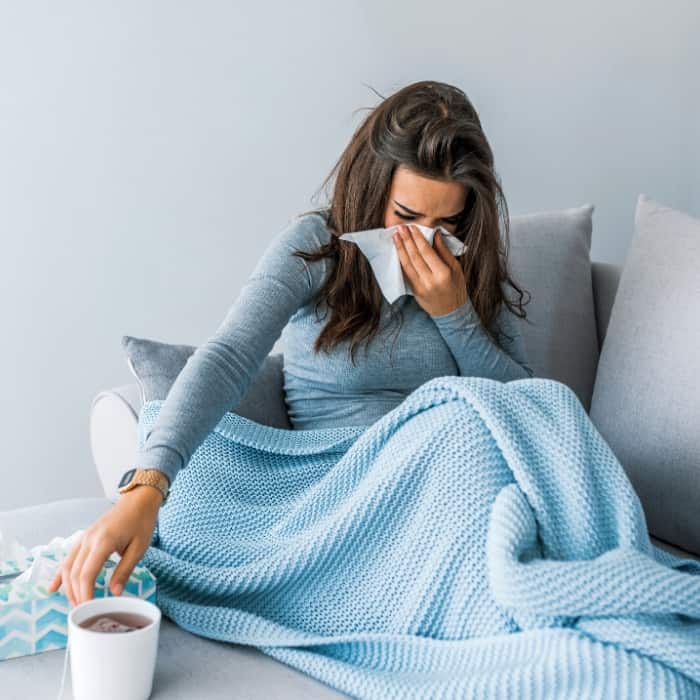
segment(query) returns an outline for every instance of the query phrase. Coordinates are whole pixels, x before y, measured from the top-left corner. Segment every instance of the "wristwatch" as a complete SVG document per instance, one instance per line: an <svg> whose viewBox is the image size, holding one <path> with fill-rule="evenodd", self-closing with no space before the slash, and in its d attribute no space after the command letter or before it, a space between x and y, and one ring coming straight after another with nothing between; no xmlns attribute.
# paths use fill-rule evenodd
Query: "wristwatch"
<svg viewBox="0 0 700 700"><path fill-rule="evenodd" d="M162 493L163 499L160 505L162 506L168 498L170 487L170 483L166 474L157 469L150 469L132 468L124 473L118 485L118 489L119 493L125 493L142 484L150 485L159 489Z"/></svg>

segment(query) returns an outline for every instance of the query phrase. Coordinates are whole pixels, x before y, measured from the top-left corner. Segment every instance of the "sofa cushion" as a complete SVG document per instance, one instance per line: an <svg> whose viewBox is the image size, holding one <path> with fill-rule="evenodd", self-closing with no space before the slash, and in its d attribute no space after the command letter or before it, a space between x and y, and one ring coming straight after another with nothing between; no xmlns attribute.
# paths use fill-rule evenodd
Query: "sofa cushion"
<svg viewBox="0 0 700 700"><path fill-rule="evenodd" d="M586 204L579 207L519 215L510 218L510 267L516 281L532 295L532 301L525 306L528 316L525 321L518 319L535 376L555 379L566 384L575 392L585 409L589 410L599 350L592 282L590 256L593 204Z"/></svg>
<svg viewBox="0 0 700 700"><path fill-rule="evenodd" d="M621 271L621 265L599 261L592 261L591 266L596 322L598 334L598 343L601 348L602 346L609 321L610 314L616 293Z"/></svg>
<svg viewBox="0 0 700 700"><path fill-rule="evenodd" d="M141 388L142 402L166 399L170 388L196 349L194 345L172 344L125 335L122 339L122 344L127 356L127 362ZM229 409L244 417L262 424L280 428L291 429L283 393L282 353L275 353L267 356L240 401Z"/></svg>
<svg viewBox="0 0 700 700"><path fill-rule="evenodd" d="M700 355L700 275L700 220L661 204L640 193L636 207L634 233L622 271L599 361L590 414L592 420L625 468L644 508L650 532L657 537L694 553L700 553L700 405L697 359Z"/></svg>
<svg viewBox="0 0 700 700"><path fill-rule="evenodd" d="M93 460L106 497L115 502L119 497L119 483L128 465L135 464L137 448L137 433L139 413L142 405L141 393L139 383L132 383L99 392L93 399L90 414L90 443Z"/></svg>

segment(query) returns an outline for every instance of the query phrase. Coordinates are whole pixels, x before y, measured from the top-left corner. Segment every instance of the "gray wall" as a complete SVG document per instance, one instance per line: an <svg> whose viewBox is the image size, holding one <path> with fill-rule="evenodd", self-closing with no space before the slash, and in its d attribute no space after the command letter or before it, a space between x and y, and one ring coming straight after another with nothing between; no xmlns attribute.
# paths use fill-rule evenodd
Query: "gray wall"
<svg viewBox="0 0 700 700"><path fill-rule="evenodd" d="M665 2L507 3L489 0L467 3L363 1L334 4L308 0L275 4L152 2L0 2L0 289L3 381L0 510L61 498L101 494L89 450L88 419L91 400L99 390L131 381L119 343L122 333L198 345L217 327L270 238L292 216L324 201L311 199L376 96L370 87L385 95L419 78L441 80L462 86L478 108L493 150L512 214L595 203L593 259L621 263L628 247L638 192L699 216L700 188L697 78L700 5L694 0Z"/></svg>

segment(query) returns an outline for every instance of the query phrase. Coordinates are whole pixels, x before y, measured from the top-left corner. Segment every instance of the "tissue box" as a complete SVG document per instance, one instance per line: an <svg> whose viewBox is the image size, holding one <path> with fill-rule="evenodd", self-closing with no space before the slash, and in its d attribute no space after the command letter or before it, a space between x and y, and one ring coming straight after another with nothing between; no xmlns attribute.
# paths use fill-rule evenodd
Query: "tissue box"
<svg viewBox="0 0 700 700"><path fill-rule="evenodd" d="M0 560L0 660L64 648L67 644L67 617L70 606L66 597L58 591L51 593L41 584L29 582L12 582L13 578L29 567L35 557L30 556L22 561L12 560ZM139 561L132 571L121 595L138 597L156 603L156 581L150 571ZM108 586L117 563L110 558L106 561L96 579L93 598L114 597ZM48 552L41 555L56 561L55 554Z"/></svg>

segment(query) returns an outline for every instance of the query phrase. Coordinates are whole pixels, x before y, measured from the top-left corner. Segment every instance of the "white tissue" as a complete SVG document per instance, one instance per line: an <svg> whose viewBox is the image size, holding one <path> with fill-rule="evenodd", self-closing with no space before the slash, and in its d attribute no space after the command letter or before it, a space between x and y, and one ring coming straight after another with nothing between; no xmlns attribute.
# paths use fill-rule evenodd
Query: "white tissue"
<svg viewBox="0 0 700 700"><path fill-rule="evenodd" d="M338 238L355 243L368 260L383 294L390 305L399 297L407 294L414 295L409 281L405 279L392 234L398 229L398 225L387 228L379 228L343 234ZM441 226L434 228L416 224L412 224L419 229L432 247L435 232L439 230L443 234L443 239L454 256L461 256L466 250L467 246Z"/></svg>
<svg viewBox="0 0 700 700"><path fill-rule="evenodd" d="M27 589L27 584L47 588L53 579L63 560L70 552L75 544L82 538L85 530L80 528L67 537L56 536L46 544L37 545L31 548L27 548L20 543L8 532L0 532L0 561L10 559L17 561L20 567L26 567L20 574L9 580L10 588L8 603L23 599ZM105 586L108 586L115 564L121 560L116 552L109 557L113 564L108 564L105 577ZM57 591L62 595L66 595L63 581ZM33 561L27 561L31 556Z"/></svg>
<svg viewBox="0 0 700 700"><path fill-rule="evenodd" d="M14 580L33 583L39 585L47 585L51 582L63 559L70 551L75 543L82 537L84 530L78 530L66 538L55 537L47 544L42 544L31 548L27 553L34 558L29 567ZM46 557L47 552L53 554L57 560Z"/></svg>
<svg viewBox="0 0 700 700"><path fill-rule="evenodd" d="M0 531L0 561L9 560L13 560L19 562L23 562L29 553L26 547L20 544L8 530Z"/></svg>

